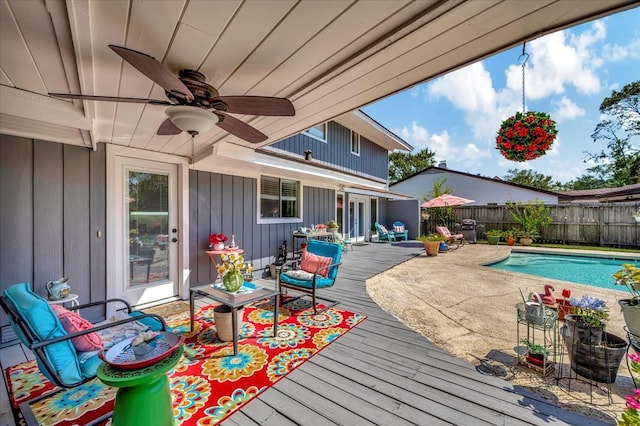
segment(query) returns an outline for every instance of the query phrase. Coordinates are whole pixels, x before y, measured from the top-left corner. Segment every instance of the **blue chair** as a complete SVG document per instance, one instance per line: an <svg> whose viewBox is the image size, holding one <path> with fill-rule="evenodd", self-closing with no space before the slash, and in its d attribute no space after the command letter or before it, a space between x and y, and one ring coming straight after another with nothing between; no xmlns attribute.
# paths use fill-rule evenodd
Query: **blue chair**
<svg viewBox="0 0 640 426"><path fill-rule="evenodd" d="M339 301L332 300L317 296L317 290L320 289L328 288L334 285L341 259L343 248L342 244L327 242L315 239L311 239L308 243L306 252L312 255L319 256L323 259L317 263L321 266L308 270L302 269L308 261L306 260L311 257L303 253L301 258L284 264L278 277L278 289L282 292L283 289L291 289L305 294L301 296L310 295L312 299L314 315L338 304ZM319 310L317 308L316 298L328 302L323 309ZM327 271L325 277L322 271ZM326 257L331 260L325 262ZM326 265L322 264L324 261Z"/></svg>
<svg viewBox="0 0 640 426"><path fill-rule="evenodd" d="M393 223L393 231L396 239L401 238L405 241L409 240L408 239L408 231L404 223L400 221L397 221Z"/></svg>
<svg viewBox="0 0 640 426"><path fill-rule="evenodd" d="M396 240L394 231L390 230L388 230L377 222L375 222L375 226L378 236L378 242L382 242L384 241L389 242L393 241L395 242Z"/></svg>
<svg viewBox="0 0 640 426"><path fill-rule="evenodd" d="M28 283L13 284L5 289L0 297L0 305L6 313L12 328L22 343L33 352L41 371L52 383L61 388L70 388L78 386L94 378L98 367L101 362L96 352L78 352L72 343L71 339L98 331L135 321L139 321L154 330L166 330L167 326L162 318L158 315L132 311L130 306L125 300L115 299L74 306L74 310L111 303L121 303L129 316L129 318L93 327L89 329L68 334L65 330L53 309L46 300L32 291Z"/></svg>

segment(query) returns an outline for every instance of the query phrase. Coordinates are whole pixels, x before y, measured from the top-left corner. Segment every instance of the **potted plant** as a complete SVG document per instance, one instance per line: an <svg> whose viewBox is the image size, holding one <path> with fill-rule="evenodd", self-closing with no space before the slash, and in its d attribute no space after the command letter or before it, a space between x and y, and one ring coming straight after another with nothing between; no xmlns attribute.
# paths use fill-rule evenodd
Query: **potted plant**
<svg viewBox="0 0 640 426"><path fill-rule="evenodd" d="M635 221L640 223L640 208L639 210L633 213L632 212L632 216L635 220Z"/></svg>
<svg viewBox="0 0 640 426"><path fill-rule="evenodd" d="M334 220L329 220L326 225L327 227L327 231L332 233L334 235L334 239L335 237L339 228L337 222Z"/></svg>
<svg viewBox="0 0 640 426"><path fill-rule="evenodd" d="M508 230L503 232L503 236L508 246L514 246L516 242L515 234L515 230Z"/></svg>
<svg viewBox="0 0 640 426"><path fill-rule="evenodd" d="M526 358L527 362L537 366L543 367L546 362L548 354L548 350L543 346L535 343L526 339L522 339L521 342L526 346L528 351Z"/></svg>
<svg viewBox="0 0 640 426"><path fill-rule="evenodd" d="M496 229L492 229L492 230L487 231L486 236L487 234L487 240L490 245L497 245L502 235L502 231Z"/></svg>
<svg viewBox="0 0 640 426"><path fill-rule="evenodd" d="M534 239L539 237L538 233L541 226L552 224L551 211L549 207L539 200L535 200L524 203L520 202L517 203L507 202L505 206L510 216L521 228L520 243L523 245L531 245Z"/></svg>
<svg viewBox="0 0 640 426"><path fill-rule="evenodd" d="M548 114L541 112L529 111L525 113L518 112L513 116L506 119L502 122L496 138L496 147L505 158L513 161L520 162L532 160L544 155L554 142L557 132L555 123Z"/></svg>
<svg viewBox="0 0 640 426"><path fill-rule="evenodd" d="M619 270L612 275L616 285L625 286L631 295L631 299L622 299L617 302L621 307L626 326L630 333L640 337L640 269L632 264L628 263L622 265L622 269Z"/></svg>
<svg viewBox="0 0 640 426"><path fill-rule="evenodd" d="M586 295L580 299L570 298L570 303L573 308L573 314L565 315L565 321L568 326L568 332L571 336L575 335L580 342L585 344L598 345L601 343L606 322L609 318L609 310L604 300Z"/></svg>
<svg viewBox="0 0 640 426"><path fill-rule="evenodd" d="M445 241L445 237L444 237L439 234L435 234L423 235L417 237L418 240L423 242L427 256L437 256L439 250L440 242Z"/></svg>

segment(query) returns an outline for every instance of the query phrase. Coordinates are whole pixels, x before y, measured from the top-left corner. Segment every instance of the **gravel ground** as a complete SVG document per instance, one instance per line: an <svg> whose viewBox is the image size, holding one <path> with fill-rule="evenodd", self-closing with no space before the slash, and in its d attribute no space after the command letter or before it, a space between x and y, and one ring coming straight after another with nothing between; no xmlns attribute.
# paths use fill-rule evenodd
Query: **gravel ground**
<svg viewBox="0 0 640 426"><path fill-rule="evenodd" d="M625 407L624 397L633 391L633 383L625 361L621 363L616 381L611 386L611 403L607 400L607 383L590 385L579 380L556 379L560 370L565 378L570 370L565 346L559 337L556 371L544 377L530 369L517 364L517 351L526 349L517 342L516 304L522 301L520 289L527 295L531 292L542 293L545 284L554 285L556 297L561 297L562 288L569 288L575 298L587 294L606 300L611 316L607 324L607 332L625 338L624 321L616 300L629 297L626 292L604 289L493 269L481 265L506 258L512 249L506 246L493 246L476 244L464 246L456 250L433 257L421 255L372 278L366 284L368 293L377 304L413 329L458 357L475 365L481 370L500 376L514 385L525 387L569 410L577 412L614 424ZM526 327L521 325L520 333L526 332ZM611 257L613 253L604 253Z"/></svg>

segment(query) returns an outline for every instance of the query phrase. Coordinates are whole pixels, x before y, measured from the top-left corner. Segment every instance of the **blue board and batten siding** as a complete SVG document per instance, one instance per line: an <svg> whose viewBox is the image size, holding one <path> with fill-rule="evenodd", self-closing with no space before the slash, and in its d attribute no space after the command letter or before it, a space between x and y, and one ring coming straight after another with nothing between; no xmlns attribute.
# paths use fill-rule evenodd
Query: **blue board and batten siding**
<svg viewBox="0 0 640 426"><path fill-rule="evenodd" d="M104 144L98 144L96 151L81 147L4 135L0 135L0 290L19 282L31 282L37 294L46 295L46 282L64 276L68 277L73 292L79 294L79 303L105 300L107 291L106 274L106 150ZM238 245L245 249L246 256L254 261L257 275L265 271L278 254L278 249L284 239L292 246L292 232L303 224L324 223L335 216L335 194L333 190L306 186L302 187L303 199L303 221L296 223L257 224L257 179L204 172L190 171L190 251L191 285L211 281L214 271L205 251L209 234L222 232L230 236L234 234ZM104 313L97 309L86 315L91 319L99 317ZM0 316L0 325L7 324L3 312Z"/></svg>
<svg viewBox="0 0 640 426"><path fill-rule="evenodd" d="M365 176L372 176L386 181L388 177L388 151L362 136L360 138L360 155L351 154L351 130L333 121L327 123L327 143L319 140L302 133L297 134L269 146L303 156L305 150L312 150L312 159L330 164L335 167L353 173Z"/></svg>
<svg viewBox="0 0 640 426"><path fill-rule="evenodd" d="M191 286L209 282L216 275L213 266L205 252L208 244L208 236L212 233L223 233L230 237L234 234L236 243L245 250L245 258L253 262L256 277L268 273L268 265L277 258L279 246L286 240L290 249L293 247L292 235L294 230L304 225L308 226L312 223L325 223L335 216L335 194L333 190L303 186L302 221L293 223L257 224L257 217L257 179L251 178L225 175L200 171L190 171L190 267L192 275Z"/></svg>
<svg viewBox="0 0 640 426"><path fill-rule="evenodd" d="M0 135L0 289L21 282L30 282L37 294L46 295L46 282L65 276L69 278L73 292L80 294L79 303L102 300L106 297L105 184L105 149L103 144L94 152L85 148L4 135ZM86 315L90 317L103 314L97 310ZM6 325L6 319L2 316L0 323Z"/></svg>

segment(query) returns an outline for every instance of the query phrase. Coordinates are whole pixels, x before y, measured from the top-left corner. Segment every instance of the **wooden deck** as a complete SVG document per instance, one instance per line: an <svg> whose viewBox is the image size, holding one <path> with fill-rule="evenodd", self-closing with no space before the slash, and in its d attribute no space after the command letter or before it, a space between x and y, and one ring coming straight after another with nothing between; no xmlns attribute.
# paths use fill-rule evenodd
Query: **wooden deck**
<svg viewBox="0 0 640 426"><path fill-rule="evenodd" d="M497 378L480 374L473 366L450 355L379 308L366 293L364 280L424 252L421 244L410 242L397 244L375 243L355 247L343 259L336 286L326 291L329 296L341 300L339 307L367 315L367 319L229 418L223 425L363 425L367 424L390 425L416 424L421 425L453 424L458 425L550 425L598 425L602 423L560 409L548 401ZM23 361L30 355L18 345L0 350L0 361L4 367ZM0 391L0 426L13 424L5 386Z"/></svg>

